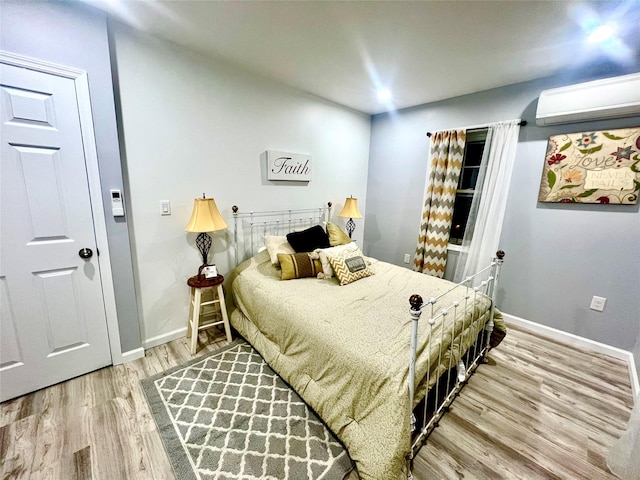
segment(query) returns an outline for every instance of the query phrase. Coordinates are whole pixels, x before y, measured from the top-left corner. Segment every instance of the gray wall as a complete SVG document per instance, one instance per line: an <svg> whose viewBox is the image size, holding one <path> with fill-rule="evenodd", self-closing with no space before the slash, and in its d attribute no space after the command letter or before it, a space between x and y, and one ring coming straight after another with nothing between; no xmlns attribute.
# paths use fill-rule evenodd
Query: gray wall
<svg viewBox="0 0 640 480"><path fill-rule="evenodd" d="M367 254L400 265L404 252L413 255L419 228L427 167L429 142L425 132L519 118L529 122L521 131L500 246L507 252L497 305L506 313L630 351L639 337L640 295L640 256L637 251L640 240L640 206L542 204L537 199L548 137L554 134L640 126L640 117L539 128L535 124L536 101L541 90L637 70L638 62L625 71L611 69L608 65L592 66L588 74L575 73L571 76L555 77L504 87L373 117L368 181L367 216L364 247ZM594 312L588 308L592 294L608 298L604 312Z"/></svg>
<svg viewBox="0 0 640 480"><path fill-rule="evenodd" d="M113 21L109 26L112 42L112 56L117 67L123 145L126 149L126 171L132 208L129 219L133 238L134 262L143 344L146 348L184 335L189 308L187 279L196 273L201 260L194 245L196 235L184 230L192 211L194 198L204 192L214 198L230 229L215 233L210 258L225 276L234 263L232 205L246 211L322 206L331 200L335 207L333 221L344 226L344 220L336 216L349 194L358 198L361 211L366 216L366 186L370 139L370 116L248 73L218 60L214 60L167 41L159 39ZM313 177L310 182L272 182L267 180L263 152L268 149L312 154ZM172 215L161 216L159 200L171 200ZM355 238L362 240L364 220L359 220Z"/></svg>
<svg viewBox="0 0 640 480"><path fill-rule="evenodd" d="M109 190L115 188L122 189L126 201L127 193L123 187L115 114L106 20L103 14L84 7L79 3L67 4L60 2L3 2L0 6L1 12L0 45L3 50L83 70L88 73L88 77L103 197L109 246L112 268L122 351L126 352L141 347L141 342L134 286L128 230L126 218L117 220L111 215Z"/></svg>

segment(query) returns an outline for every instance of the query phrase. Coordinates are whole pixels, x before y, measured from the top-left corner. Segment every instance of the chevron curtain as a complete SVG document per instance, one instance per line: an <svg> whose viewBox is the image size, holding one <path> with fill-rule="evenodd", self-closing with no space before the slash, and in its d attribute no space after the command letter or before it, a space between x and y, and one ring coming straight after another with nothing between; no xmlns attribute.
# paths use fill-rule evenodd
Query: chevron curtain
<svg viewBox="0 0 640 480"><path fill-rule="evenodd" d="M447 248L454 207L455 197L463 159L466 136L466 130L453 130L434 133L431 140L431 164L424 205L421 226L414 258L414 270L441 278L444 276L447 257Z"/></svg>

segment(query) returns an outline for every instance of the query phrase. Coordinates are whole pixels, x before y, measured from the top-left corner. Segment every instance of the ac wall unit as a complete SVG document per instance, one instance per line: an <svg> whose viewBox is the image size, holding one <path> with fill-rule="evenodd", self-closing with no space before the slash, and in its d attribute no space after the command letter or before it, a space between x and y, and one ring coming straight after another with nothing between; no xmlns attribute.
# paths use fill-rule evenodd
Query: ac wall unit
<svg viewBox="0 0 640 480"><path fill-rule="evenodd" d="M539 97L536 118L537 125L541 126L597 120L640 115L640 73L598 80L554 89L542 91Z"/></svg>

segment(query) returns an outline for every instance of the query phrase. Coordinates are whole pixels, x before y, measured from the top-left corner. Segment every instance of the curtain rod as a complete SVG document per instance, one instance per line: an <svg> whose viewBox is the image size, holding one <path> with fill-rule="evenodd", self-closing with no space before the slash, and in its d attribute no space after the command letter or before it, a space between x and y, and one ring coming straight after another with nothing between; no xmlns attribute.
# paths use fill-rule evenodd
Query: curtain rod
<svg viewBox="0 0 640 480"><path fill-rule="evenodd" d="M487 128L492 125L493 125L493 123L491 124L486 124L470 126L461 128L461 129L468 130ZM521 126L525 126L527 125L527 121L525 120L520 120L519 125ZM425 134L429 137L433 136L432 135L432 132L428 132ZM496 123L503 123L501 122L493 122Z"/></svg>

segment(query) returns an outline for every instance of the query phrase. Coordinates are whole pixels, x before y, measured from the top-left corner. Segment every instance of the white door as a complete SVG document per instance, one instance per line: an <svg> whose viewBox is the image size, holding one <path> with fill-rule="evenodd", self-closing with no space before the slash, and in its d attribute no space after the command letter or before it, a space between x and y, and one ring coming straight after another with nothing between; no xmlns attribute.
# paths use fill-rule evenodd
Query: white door
<svg viewBox="0 0 640 480"><path fill-rule="evenodd" d="M97 253L95 235L75 85L72 79L0 63L1 143L0 200L0 402L112 364ZM83 259L78 252L86 247L94 254Z"/></svg>

